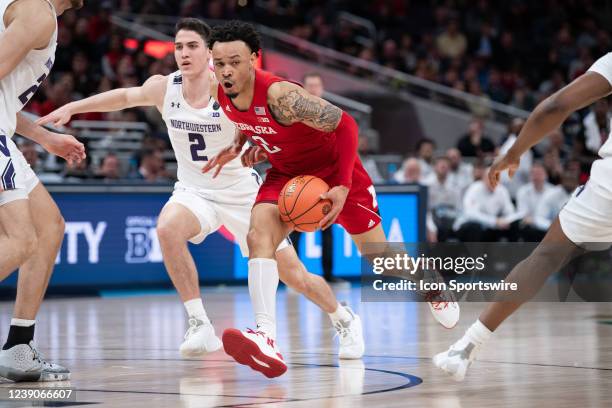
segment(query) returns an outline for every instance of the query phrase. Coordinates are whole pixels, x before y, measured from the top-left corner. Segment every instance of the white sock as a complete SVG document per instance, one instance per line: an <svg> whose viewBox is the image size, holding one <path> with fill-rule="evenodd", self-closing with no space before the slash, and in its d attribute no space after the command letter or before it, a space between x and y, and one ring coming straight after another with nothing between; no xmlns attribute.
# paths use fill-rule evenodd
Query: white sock
<svg viewBox="0 0 612 408"><path fill-rule="evenodd" d="M482 346L486 342L487 342L493 333L493 332L488 329L480 320L476 320L476 321L466 332L464 336L465 339L473 343L477 346Z"/></svg>
<svg viewBox="0 0 612 408"><path fill-rule="evenodd" d="M353 320L353 316L348 312L344 306L339 303L338 303L336 311L333 312L328 314L330 318L333 325L338 322L341 321L348 322L352 320Z"/></svg>
<svg viewBox="0 0 612 408"><path fill-rule="evenodd" d="M195 298L197 299L192 299L184 303L185 308L187 313L189 317L193 317L203 321L205 323L210 323L209 319L204 308L202 298Z"/></svg>
<svg viewBox="0 0 612 408"><path fill-rule="evenodd" d="M248 284L251 300L255 315L255 320L258 328L272 338L276 339L276 321L275 317L276 295L279 279L277 263L274 259L260 258L255 258L248 261Z"/></svg>
<svg viewBox="0 0 612 408"><path fill-rule="evenodd" d="M30 327L35 324L36 321L34 320L28 320L24 319L12 318L10 323L12 326L25 327Z"/></svg>

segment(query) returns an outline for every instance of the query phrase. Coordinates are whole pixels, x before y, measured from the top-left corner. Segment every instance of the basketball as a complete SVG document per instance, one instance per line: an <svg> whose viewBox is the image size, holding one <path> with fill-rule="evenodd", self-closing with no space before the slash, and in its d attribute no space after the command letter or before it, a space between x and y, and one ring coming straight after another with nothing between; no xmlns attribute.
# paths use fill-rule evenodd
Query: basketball
<svg viewBox="0 0 612 408"><path fill-rule="evenodd" d="M303 232L311 232L317 229L319 223L331 209L332 205L330 200L320 198L321 194L329 191L329 185L323 180L317 177L308 175L295 177L285 184L279 195L278 205L282 221L289 224L297 230Z"/></svg>

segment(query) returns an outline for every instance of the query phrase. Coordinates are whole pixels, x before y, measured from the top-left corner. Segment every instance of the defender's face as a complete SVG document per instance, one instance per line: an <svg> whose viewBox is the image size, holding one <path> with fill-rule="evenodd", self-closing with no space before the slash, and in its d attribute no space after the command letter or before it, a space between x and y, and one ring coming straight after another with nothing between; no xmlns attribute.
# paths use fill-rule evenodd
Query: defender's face
<svg viewBox="0 0 612 408"><path fill-rule="evenodd" d="M175 38L175 59L178 67L183 75L188 76L192 75L197 76L207 69L209 60L209 51L201 35L191 30L179 30Z"/></svg>
<svg viewBox="0 0 612 408"><path fill-rule="evenodd" d="M78 9L82 8L84 4L84 0L70 0L71 6L71 8L75 8Z"/></svg>
<svg viewBox="0 0 612 408"><path fill-rule="evenodd" d="M256 56L243 41L222 42L216 42L213 47L212 52L214 69L216 77L226 95L231 98L235 98L246 89L255 66Z"/></svg>

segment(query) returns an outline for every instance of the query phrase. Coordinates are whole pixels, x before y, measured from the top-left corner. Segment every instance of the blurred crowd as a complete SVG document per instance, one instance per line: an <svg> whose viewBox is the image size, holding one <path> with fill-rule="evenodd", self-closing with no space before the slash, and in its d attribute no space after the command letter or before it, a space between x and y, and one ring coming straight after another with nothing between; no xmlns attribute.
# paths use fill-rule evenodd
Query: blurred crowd
<svg viewBox="0 0 612 408"><path fill-rule="evenodd" d="M112 14L123 12L169 15L200 16L211 19L239 18L286 30L294 35L343 52L489 99L527 109L586 70L594 60L608 51L612 45L607 22L611 7L605 2L592 0L491 2L382 0L359 2L344 0L195 1L143 0L117 1L86 2L84 10L67 12L60 20L57 55L52 74L28 106L28 110L42 116L71 101L119 87L136 86L153 74L169 74L176 69L172 53L161 59L150 57L140 41L126 42L128 36L110 22ZM483 238L531 239L542 234L562 200L574 186L585 181L596 152L608 135L612 113L607 101L603 100L583 112L573 115L563 128L551 135L545 148L535 149L522 161L520 170L512 181L504 180L503 187L492 193L482 175L496 152L505 151L515 139L522 122L518 119L510 123L505 140L493 140L485 134L482 120L475 117L453 149L441 152L430 139L421 140L416 151L391 173L369 158L366 138L362 139L360 146L365 165L376 183L427 183L430 193L428 227L430 239ZM72 170L44 155L40 148L24 140L19 147L44 181L131 180L166 182L174 178L165 128L154 108L104 114L96 113L81 115L76 119L109 120L148 123L150 129L139 150L127 158L117 152L109 152ZM341 16L340 9L374 22L375 33ZM472 212L480 205L482 212Z"/></svg>
<svg viewBox="0 0 612 408"><path fill-rule="evenodd" d="M487 169L496 155L507 152L516 139L524 123L522 119L512 120L503 139L495 142L485 134L483 123L478 117L472 120L465 135L457 141L456 146L442 152L437 149L434 140L422 138L417 145L416 151L405 159L400 169L390 175L389 181L402 184L413 183L425 185L428 189L428 202L426 226L428 240L432 242L457 240L475 242L486 242L503 240L532 242L541 240L553 221L576 188L588 180L591 162L597 158L596 153L601 144L601 138L592 146L584 143L584 135L589 132L590 119L602 116L606 119L599 122L595 119L599 135L609 135L610 114L605 100L589 109L570 147L564 140L568 135L561 129L548 136L547 142L533 148L521 157L520 164L512 179L505 172L501 178L501 182L494 190L487 176ZM603 105L607 109L600 113Z"/></svg>
<svg viewBox="0 0 612 408"><path fill-rule="evenodd" d="M145 13L179 15L197 15L211 19L244 19L285 30L296 36L342 52L485 98L530 110L543 98L581 74L599 57L611 49L612 39L609 27L612 19L612 4L603 0L553 0L535 1L517 0L502 2L487 0L468 1L454 0L384 0L362 1L336 0L215 0L204 2L196 1L114 1L118 10ZM366 20L365 24L356 19L347 18L344 11Z"/></svg>
<svg viewBox="0 0 612 408"><path fill-rule="evenodd" d="M434 1L380 0L365 2L336 1L272 1L267 4L286 4L285 13L292 15L293 21L283 16L283 24L292 24L290 32L295 35L338 50L342 52L488 99L530 110L542 99L583 73L599 57L611 49L612 39L609 27L612 8L609 2L592 0L562 0L494 2L489 0L467 1ZM365 25L359 25L346 18L341 18L340 10L346 10L353 14L370 20L376 28L375 38Z"/></svg>

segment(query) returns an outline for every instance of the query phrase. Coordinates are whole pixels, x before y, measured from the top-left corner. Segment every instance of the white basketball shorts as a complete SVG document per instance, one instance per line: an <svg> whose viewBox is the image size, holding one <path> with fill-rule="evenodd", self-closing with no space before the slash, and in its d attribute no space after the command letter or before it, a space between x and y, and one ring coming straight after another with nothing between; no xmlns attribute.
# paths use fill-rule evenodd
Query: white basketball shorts
<svg viewBox="0 0 612 408"><path fill-rule="evenodd" d="M243 256L247 257L249 253L246 239L249 228L251 212L259 188L260 180L257 174L253 172L253 176L242 177L233 187L223 190L208 190L192 188L179 181L175 185L174 191L167 204L176 203L183 205L197 217L200 223L200 233L188 240L195 244L199 244L210 234L216 231L223 225L230 231L239 245ZM277 250L284 249L291 245L290 239L285 239L279 246Z"/></svg>
<svg viewBox="0 0 612 408"><path fill-rule="evenodd" d="M27 199L32 190L38 185L39 180L11 138L9 138L0 128L0 191L0 206L2 206L16 200Z"/></svg>
<svg viewBox="0 0 612 408"><path fill-rule="evenodd" d="M604 250L612 244L612 192L592 177L586 184L577 188L559 214L560 225L566 236L577 245L593 250Z"/></svg>

